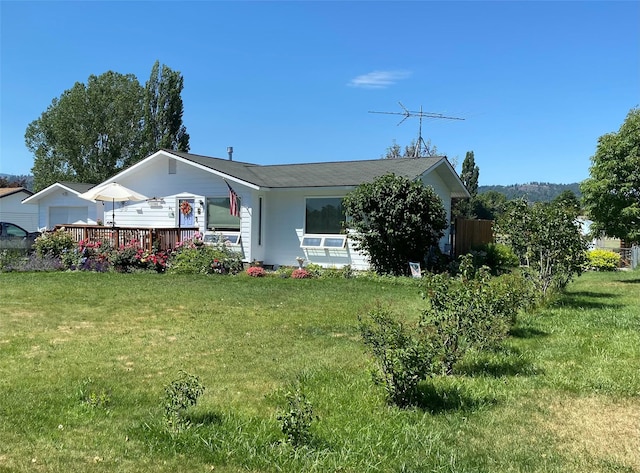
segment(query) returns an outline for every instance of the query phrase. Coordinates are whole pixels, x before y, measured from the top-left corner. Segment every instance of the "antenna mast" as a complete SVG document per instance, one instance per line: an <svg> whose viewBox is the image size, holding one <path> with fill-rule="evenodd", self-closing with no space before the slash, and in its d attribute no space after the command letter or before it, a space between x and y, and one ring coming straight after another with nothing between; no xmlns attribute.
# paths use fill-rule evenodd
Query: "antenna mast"
<svg viewBox="0 0 640 473"><path fill-rule="evenodd" d="M369 111L369 113L373 113L397 115L402 115L404 118L397 124L398 126L409 118L415 117L419 117L419 129L417 142L414 151L414 158L420 157L422 153L422 145L427 150L427 146L422 136L422 122L423 118L433 118L455 120L464 120L464 118L446 116L440 113L424 112L423 111L421 106L419 111L410 111L400 102L398 102L404 111L400 112Z"/></svg>

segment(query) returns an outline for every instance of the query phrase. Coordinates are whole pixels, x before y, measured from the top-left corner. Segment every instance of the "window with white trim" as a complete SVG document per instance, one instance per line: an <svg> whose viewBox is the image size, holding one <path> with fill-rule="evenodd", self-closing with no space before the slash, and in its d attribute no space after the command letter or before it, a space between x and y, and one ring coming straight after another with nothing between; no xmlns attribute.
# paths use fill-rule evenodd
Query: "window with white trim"
<svg viewBox="0 0 640 473"><path fill-rule="evenodd" d="M240 248L241 244L241 234L239 231L235 232L227 231L206 231L203 236L203 242L207 245L222 245L236 249Z"/></svg>
<svg viewBox="0 0 640 473"><path fill-rule="evenodd" d="M346 243L346 235L342 234L345 216L341 197L310 197L306 198L305 213L305 220L304 233L301 244L301 248L340 249L345 247Z"/></svg>
<svg viewBox="0 0 640 473"><path fill-rule="evenodd" d="M229 197L212 197L207 199L207 228L216 232L223 231L240 232L240 217L237 217L230 214L230 201ZM238 206L240 206L240 199L238 199Z"/></svg>

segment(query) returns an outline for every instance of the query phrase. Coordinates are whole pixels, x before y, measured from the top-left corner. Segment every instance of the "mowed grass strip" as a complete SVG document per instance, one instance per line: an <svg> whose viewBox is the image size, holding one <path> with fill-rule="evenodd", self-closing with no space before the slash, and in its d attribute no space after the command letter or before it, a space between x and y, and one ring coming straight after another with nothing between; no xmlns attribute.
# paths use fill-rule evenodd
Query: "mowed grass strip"
<svg viewBox="0 0 640 473"><path fill-rule="evenodd" d="M401 317L416 319L423 304L420 288L413 280L322 280L141 274L53 273L0 273L0 397L0 471L458 471L570 471L640 471L640 273L585 274L551 307L523 316L502 350L486 354L469 354L454 377L434 380L423 387L430 408L401 410L385 406L382 390L371 383L369 360L359 336L357 318L376 303L388 304ZM183 434L169 434L162 424L163 387L176 378L180 369L199 376L207 390L189 415L194 426ZM276 415L285 405L284 394L296 384L302 387L316 414L311 445L294 451L282 444Z"/></svg>

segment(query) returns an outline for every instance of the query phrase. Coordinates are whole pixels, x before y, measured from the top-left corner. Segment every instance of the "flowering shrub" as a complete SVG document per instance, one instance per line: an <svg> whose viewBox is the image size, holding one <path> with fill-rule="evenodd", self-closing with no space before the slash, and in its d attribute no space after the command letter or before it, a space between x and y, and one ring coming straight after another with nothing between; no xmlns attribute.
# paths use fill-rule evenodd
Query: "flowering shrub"
<svg viewBox="0 0 640 473"><path fill-rule="evenodd" d="M260 267L249 267L246 272L249 276L254 277L264 277L266 274L264 268Z"/></svg>
<svg viewBox="0 0 640 473"><path fill-rule="evenodd" d="M73 236L63 228L61 228L53 232L46 232L37 237L35 241L35 248L36 252L39 256L60 257L65 253L74 249L75 243Z"/></svg>
<svg viewBox="0 0 640 473"><path fill-rule="evenodd" d="M291 277L295 279L302 279L311 278L312 274L306 270L304 269L296 269L291 273Z"/></svg>
<svg viewBox="0 0 640 473"><path fill-rule="evenodd" d="M86 240L82 240L78 242L78 254L80 258L75 264L72 262L68 262L67 265L70 269L77 269L100 272L107 271L110 267L110 256L113 250L110 244L101 241L93 242Z"/></svg>

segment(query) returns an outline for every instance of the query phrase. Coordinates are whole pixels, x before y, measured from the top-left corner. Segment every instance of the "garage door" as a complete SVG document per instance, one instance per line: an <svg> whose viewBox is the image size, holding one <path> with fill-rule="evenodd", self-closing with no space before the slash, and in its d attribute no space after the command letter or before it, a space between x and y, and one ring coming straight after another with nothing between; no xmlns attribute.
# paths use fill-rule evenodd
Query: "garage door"
<svg viewBox="0 0 640 473"><path fill-rule="evenodd" d="M49 207L49 227L53 227L56 225L78 223L86 223L88 216L88 207Z"/></svg>

